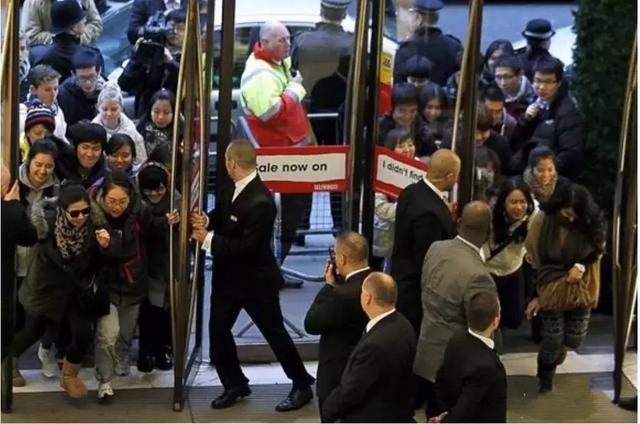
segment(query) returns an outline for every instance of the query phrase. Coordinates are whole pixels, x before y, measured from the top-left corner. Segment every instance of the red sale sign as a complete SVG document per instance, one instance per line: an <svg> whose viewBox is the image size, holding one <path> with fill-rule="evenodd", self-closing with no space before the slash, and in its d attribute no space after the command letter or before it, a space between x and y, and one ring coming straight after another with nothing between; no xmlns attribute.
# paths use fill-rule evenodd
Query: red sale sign
<svg viewBox="0 0 640 424"><path fill-rule="evenodd" d="M428 172L428 165L422 161L401 155L392 150L380 146L376 146L374 161L375 162L373 187L375 191L380 192L396 199L402 190L408 185L420 180Z"/></svg>
<svg viewBox="0 0 640 424"><path fill-rule="evenodd" d="M347 191L349 184L348 162L350 150L349 146L309 146L305 147L272 147L256 149L258 174L272 192L287 193L311 193L316 191L333 192L342 192Z"/></svg>

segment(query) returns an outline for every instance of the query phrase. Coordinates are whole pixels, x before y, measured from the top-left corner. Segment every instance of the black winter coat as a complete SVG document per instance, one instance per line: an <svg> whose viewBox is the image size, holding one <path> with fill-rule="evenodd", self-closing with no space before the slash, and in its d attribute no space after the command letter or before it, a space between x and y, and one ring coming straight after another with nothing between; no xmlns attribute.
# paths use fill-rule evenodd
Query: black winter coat
<svg viewBox="0 0 640 424"><path fill-rule="evenodd" d="M82 176L79 171L80 166L75 152L72 147L67 145L63 146L58 145L60 152L55 164L55 173L62 184L65 180L78 182L87 189L100 183L103 178L109 173L104 155L103 154L91 170L87 176Z"/></svg>
<svg viewBox="0 0 640 424"><path fill-rule="evenodd" d="M73 69L71 62L73 56L79 49L90 48L95 50L99 56L100 60L100 68L104 70L104 61L100 50L93 47L82 46L77 38L69 34L64 33L54 36L52 44L42 45L31 47L29 60L33 67L40 64L48 64L61 74L60 83L62 83L70 76Z"/></svg>
<svg viewBox="0 0 640 424"><path fill-rule="evenodd" d="M100 93L100 89L96 89L95 93L88 97L82 90L78 84L76 77L72 76L65 81L60 87L57 99L60 107L62 108L67 125L70 126L83 119L92 120L98 113L96 107L98 97Z"/></svg>
<svg viewBox="0 0 640 424"><path fill-rule="evenodd" d="M115 219L109 216L104 205L102 188L98 188L92 195L92 220L96 228L108 230L110 237L110 245L102 251L101 269L112 303L119 304L123 296L135 301L140 300L147 296L148 283L147 260L144 245L145 234L150 234L158 231L162 228L166 228L166 218L156 219L152 216L149 208L141 203L139 194L134 191L131 195L129 205L121 217Z"/></svg>
<svg viewBox="0 0 640 424"><path fill-rule="evenodd" d="M415 119L413 126L411 130L415 140L416 156L421 157L430 155L437 150L436 144L433 136L429 131L429 129L422 117L418 114ZM389 132L396 127L395 121L394 121L392 116L386 115L379 122L379 137L378 144L384 146L385 144L385 140Z"/></svg>
<svg viewBox="0 0 640 424"><path fill-rule="evenodd" d="M32 206L31 219L38 232L38 242L26 276L19 292L19 299L27 313L34 316L44 316L55 321L61 321L69 302L78 299L79 294L88 288L96 274L99 247L96 240L94 227L90 220L85 225L89 226L84 244L81 253L74 258L66 260L62 256L56 245L54 228L56 224L56 214L57 208L53 200L44 200L36 203Z"/></svg>
<svg viewBox="0 0 640 424"><path fill-rule="evenodd" d="M546 145L556 153L556 166L559 174L573 180L579 175L583 168L584 142L583 121L573 101L569 95L565 84L563 84L547 110L542 110L534 120L528 120L524 114L518 122L525 134L530 134L529 143L533 145ZM526 164L527 158L522 157L522 161ZM526 146L522 149L526 149L533 146Z"/></svg>

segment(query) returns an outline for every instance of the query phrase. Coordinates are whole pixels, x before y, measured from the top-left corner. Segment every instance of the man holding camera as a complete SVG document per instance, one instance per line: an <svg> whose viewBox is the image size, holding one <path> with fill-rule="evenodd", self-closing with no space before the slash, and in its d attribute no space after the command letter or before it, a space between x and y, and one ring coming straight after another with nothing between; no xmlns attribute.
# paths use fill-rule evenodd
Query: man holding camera
<svg viewBox="0 0 640 424"><path fill-rule="evenodd" d="M304 322L306 333L320 335L319 352L319 361L317 375L317 391L319 407L321 411L324 400L339 383L350 354L359 341L368 320L360 305L360 292L364 279L372 272L368 264L368 242L362 235L354 232L344 232L337 236L335 242L335 253L324 268L325 285L318 293L306 315Z"/></svg>
<svg viewBox="0 0 640 424"><path fill-rule="evenodd" d="M148 22L141 30L141 35L135 44L131 58L118 81L121 88L135 95L135 116L139 117L146 111L149 101L155 92L162 88L168 89L175 93L179 74L181 48L184 38L186 12L181 9L171 10L165 17L164 12L158 12L150 17Z"/></svg>
<svg viewBox="0 0 640 424"><path fill-rule="evenodd" d="M174 10L180 9L184 9L181 0L135 0L133 4L132 12L129 25L127 32L127 38L131 44L136 44L138 40L142 35L144 27L152 16L158 12L162 12L166 15Z"/></svg>

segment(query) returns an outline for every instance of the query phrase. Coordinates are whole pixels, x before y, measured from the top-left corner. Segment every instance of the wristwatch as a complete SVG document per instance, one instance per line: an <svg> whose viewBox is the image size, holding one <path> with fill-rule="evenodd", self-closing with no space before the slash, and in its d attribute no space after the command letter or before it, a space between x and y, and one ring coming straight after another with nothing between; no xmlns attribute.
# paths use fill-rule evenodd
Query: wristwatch
<svg viewBox="0 0 640 424"><path fill-rule="evenodd" d="M586 270L586 267L582 264L578 263L576 263L575 262L574 267L578 268L583 274Z"/></svg>

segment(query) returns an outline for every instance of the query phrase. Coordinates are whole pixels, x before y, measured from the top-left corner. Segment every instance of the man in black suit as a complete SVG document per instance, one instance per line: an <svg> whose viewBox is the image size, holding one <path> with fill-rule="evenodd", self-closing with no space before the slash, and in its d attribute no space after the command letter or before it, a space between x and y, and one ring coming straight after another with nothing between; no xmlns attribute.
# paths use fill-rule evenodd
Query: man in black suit
<svg viewBox="0 0 640 424"><path fill-rule="evenodd" d="M334 388L338 386L350 354L362 336L368 319L360 305L360 294L363 281L371 272L368 263L368 242L362 235L354 232L346 232L336 236L335 247L335 261L330 260L325 268L325 285L318 293L305 318L305 330L310 334L320 334L319 353L319 360L316 386L320 412L324 401Z"/></svg>
<svg viewBox="0 0 640 424"><path fill-rule="evenodd" d="M226 408L251 393L246 376L242 372L231 330L241 309L245 310L263 334L289 378L293 381L293 387L288 397L275 407L280 412L298 409L312 400L313 396L311 386L315 380L308 374L292 341L284 326L279 301L279 288L282 282L282 276L271 247L272 234L276 212L276 207L272 196L257 174L255 150L247 140L237 140L230 143L225 154L225 164L228 173L235 183L234 193L221 193L224 207L211 211L208 217L200 212L192 214L192 237L200 242L203 249L212 254L214 261L209 329L212 360L225 390L211 405L214 409Z"/></svg>
<svg viewBox="0 0 640 424"><path fill-rule="evenodd" d="M495 350L495 345L492 336L499 325L500 317L500 307L496 292L481 291L472 296L467 306L468 330L459 332L451 338L447 345L443 363L437 374L436 385L439 397L444 404L446 412L430 420L430 422L506 422L507 400L507 383L505 370Z"/></svg>
<svg viewBox="0 0 640 424"><path fill-rule="evenodd" d="M373 272L365 280L362 287L360 300L362 308L370 319L366 326L366 332L351 354L340 382L323 403L322 418L329 422L339 421L344 422L410 422L413 418L413 408L411 402L409 381L412 375L411 364L415 355L416 339L411 325L404 316L396 312L395 307L397 292L395 281L388 274Z"/></svg>
<svg viewBox="0 0 640 424"><path fill-rule="evenodd" d="M457 181L460 170L460 160L455 153L447 149L440 149L432 155L428 173L423 179L406 187L401 193L397 203L395 233L391 264L391 274L397 282L398 288L397 310L404 315L412 324L417 337L419 333L422 319L421 292L421 272L425 254L433 242L453 238L455 234L455 228L447 200L447 191L451 190Z"/></svg>

